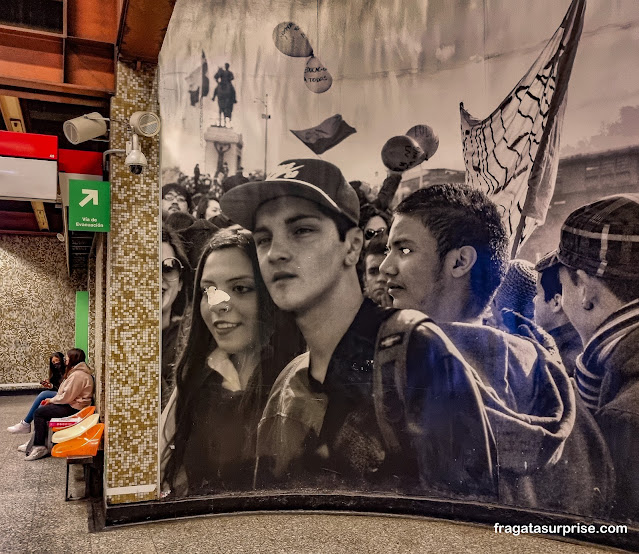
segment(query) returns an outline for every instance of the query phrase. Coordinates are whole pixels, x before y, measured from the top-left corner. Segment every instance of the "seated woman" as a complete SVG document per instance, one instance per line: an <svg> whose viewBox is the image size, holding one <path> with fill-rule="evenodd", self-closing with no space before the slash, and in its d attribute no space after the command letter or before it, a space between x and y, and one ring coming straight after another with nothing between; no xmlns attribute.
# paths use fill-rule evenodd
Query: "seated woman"
<svg viewBox="0 0 639 554"><path fill-rule="evenodd" d="M60 352L56 352L49 358L49 373L48 378L40 382L43 387L49 390L42 391L35 399L26 417L20 423L6 428L10 433L17 434L27 434L31 432L31 423L36 410L44 399L52 398L56 395L60 384L63 379L63 375L65 370L64 361L64 355Z"/></svg>
<svg viewBox="0 0 639 554"><path fill-rule="evenodd" d="M33 447L30 453L26 456L26 460L30 461L39 459L48 455L49 451L45 444L48 431L48 423L53 418L67 417L90 405L93 392L94 382L92 376L92 370L85 364L85 354L83 350L76 348L71 348L65 357L66 368L65 377L60 386L58 393L53 398L44 400L42 405L35 410L34 417L34 434Z"/></svg>
<svg viewBox="0 0 639 554"><path fill-rule="evenodd" d="M255 442L257 425L271 387L278 374L304 348L301 336L291 317L276 309L261 278L253 239L248 231L224 229L217 232L204 250L197 267L189 334L184 351L177 365L176 388L162 416L163 423L162 474L164 495L180 496L246 489L251 486L255 455Z"/></svg>

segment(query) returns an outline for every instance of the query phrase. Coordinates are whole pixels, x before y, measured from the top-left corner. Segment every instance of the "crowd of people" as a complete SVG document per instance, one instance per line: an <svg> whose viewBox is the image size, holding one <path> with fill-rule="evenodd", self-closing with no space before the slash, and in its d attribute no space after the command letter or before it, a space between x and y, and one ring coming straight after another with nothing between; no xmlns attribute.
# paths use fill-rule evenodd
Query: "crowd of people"
<svg viewBox="0 0 639 554"><path fill-rule="evenodd" d="M633 341L639 330L639 196L622 195L605 198L574 211L563 224L557 248L536 263L508 259L508 237L496 205L483 193L463 185L434 185L414 192L389 211L402 175L390 174L377 196L362 182L347 182L338 167L315 158L283 161L265 181L241 181L227 187L212 211L200 205L201 222L182 226L173 214L191 208L189 195L169 184L163 188L162 287L162 494L172 497L251 489L344 490L461 498L592 516L639 520L639 475L632 467L639 453L639 342Z"/></svg>

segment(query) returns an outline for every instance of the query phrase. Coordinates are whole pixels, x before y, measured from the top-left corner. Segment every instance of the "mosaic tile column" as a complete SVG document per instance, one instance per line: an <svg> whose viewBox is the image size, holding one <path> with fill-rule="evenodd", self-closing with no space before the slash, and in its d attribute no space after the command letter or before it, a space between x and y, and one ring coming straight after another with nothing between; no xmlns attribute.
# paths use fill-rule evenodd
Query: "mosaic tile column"
<svg viewBox="0 0 639 554"><path fill-rule="evenodd" d="M114 504L157 499L160 353L160 267L159 162L159 136L154 138L140 138L140 145L149 165L141 175L134 175L124 166L124 155L111 155L111 230L107 238L106 315L106 339L105 368L106 380L105 491L107 503ZM138 69L119 62L116 71L116 94L111 102L110 148L124 148L131 135L127 125L130 116L134 111L145 110L159 113L156 66L142 64Z"/></svg>
<svg viewBox="0 0 639 554"><path fill-rule="evenodd" d="M93 353L92 357L95 377L95 402L98 413L104 414L105 384L105 356L106 334L105 315L106 293L106 241L107 235L103 233L96 233L94 249L94 257L92 256L90 261L95 269L94 288L90 290L90 312L92 316L92 327L89 338Z"/></svg>

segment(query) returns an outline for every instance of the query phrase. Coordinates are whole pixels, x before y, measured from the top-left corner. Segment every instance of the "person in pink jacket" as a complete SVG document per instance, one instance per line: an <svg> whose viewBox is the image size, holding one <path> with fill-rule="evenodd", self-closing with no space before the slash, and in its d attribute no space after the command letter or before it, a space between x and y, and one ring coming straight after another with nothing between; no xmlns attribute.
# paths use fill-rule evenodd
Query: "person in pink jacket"
<svg viewBox="0 0 639 554"><path fill-rule="evenodd" d="M43 401L41 406L34 413L34 439L32 451L26 456L26 460L30 461L39 459L48 455L48 449L45 445L49 421L53 418L70 416L90 404L93 392L94 382L92 375L92 370L85 362L85 352L77 348L71 348L65 357L66 370L64 378L55 397Z"/></svg>

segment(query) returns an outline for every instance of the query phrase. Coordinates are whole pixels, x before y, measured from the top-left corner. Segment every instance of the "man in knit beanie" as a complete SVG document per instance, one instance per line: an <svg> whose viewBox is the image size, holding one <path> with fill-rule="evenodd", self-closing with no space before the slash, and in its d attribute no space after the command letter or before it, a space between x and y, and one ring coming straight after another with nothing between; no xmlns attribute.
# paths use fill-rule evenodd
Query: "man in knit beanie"
<svg viewBox="0 0 639 554"><path fill-rule="evenodd" d="M625 194L610 196L581 207L571 213L562 226L559 244L549 265L558 264L563 308L580 335L584 346L583 354L577 358L576 379L579 393L593 413L602 431L611 453L616 472L616 495L613 516L639 522L639 472L636 467L639 456L639 194Z"/></svg>
<svg viewBox="0 0 639 554"><path fill-rule="evenodd" d="M499 328L509 331L504 325L502 310L506 309L521 315L530 320L534 318L534 305L533 300L536 293L536 272L533 265L528 261L520 259L515 259L510 261L505 275L497 290L491 306L495 320Z"/></svg>

